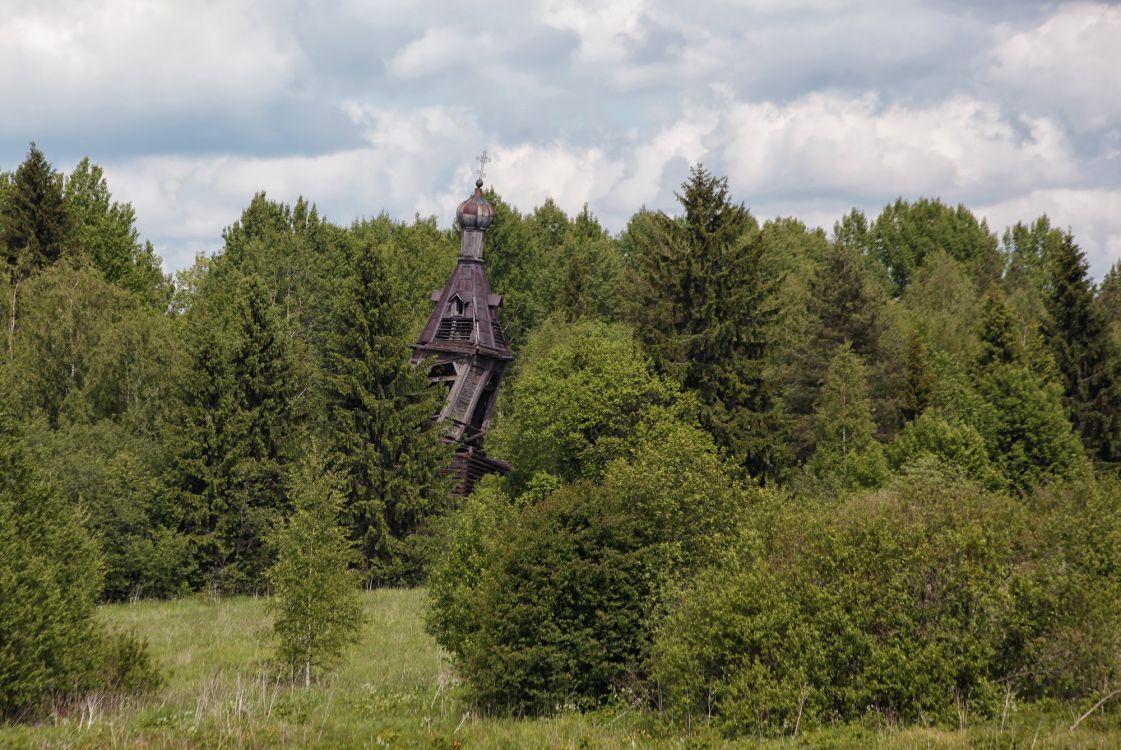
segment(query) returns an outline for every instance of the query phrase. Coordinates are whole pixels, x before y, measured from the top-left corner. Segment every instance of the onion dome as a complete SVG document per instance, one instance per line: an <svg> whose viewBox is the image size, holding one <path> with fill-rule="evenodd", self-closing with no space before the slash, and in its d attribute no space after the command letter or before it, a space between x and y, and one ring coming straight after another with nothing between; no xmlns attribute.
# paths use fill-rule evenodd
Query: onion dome
<svg viewBox="0 0 1121 750"><path fill-rule="evenodd" d="M473 195L458 206L456 213L456 217L461 227L468 229L486 230L493 221L494 217L494 209L484 197L482 191L483 180L479 178L476 182L476 187Z"/></svg>

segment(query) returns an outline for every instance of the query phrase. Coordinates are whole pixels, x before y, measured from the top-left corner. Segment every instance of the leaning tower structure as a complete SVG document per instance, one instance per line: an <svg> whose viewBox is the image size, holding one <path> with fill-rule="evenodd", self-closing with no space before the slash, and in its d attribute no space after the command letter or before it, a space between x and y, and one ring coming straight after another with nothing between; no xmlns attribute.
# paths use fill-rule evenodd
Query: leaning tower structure
<svg viewBox="0 0 1121 750"><path fill-rule="evenodd" d="M491 291L483 255L486 232L494 218L494 211L483 195L481 178L477 181L473 195L459 205L456 216L461 232L461 247L456 267L445 286L432 292L434 308L418 341L413 347L413 365L430 362L429 380L446 388L446 396L436 420L442 424L444 439L456 446L450 470L458 481L457 494L467 495L480 478L488 473L506 473L510 467L509 463L487 457L483 449L501 380L513 357L508 347L499 316L502 298Z"/></svg>

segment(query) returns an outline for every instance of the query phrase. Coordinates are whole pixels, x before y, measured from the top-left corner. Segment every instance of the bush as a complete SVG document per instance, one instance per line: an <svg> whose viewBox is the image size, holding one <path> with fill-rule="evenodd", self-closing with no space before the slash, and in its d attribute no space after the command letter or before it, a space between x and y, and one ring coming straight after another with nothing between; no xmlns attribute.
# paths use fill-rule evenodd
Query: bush
<svg viewBox="0 0 1121 750"><path fill-rule="evenodd" d="M870 711L906 721L956 718L958 711L989 714L1008 690L1026 696L1071 698L1085 695L1118 676L1118 641L1121 630L1121 513L1121 494L1114 489L1053 488L1025 501L991 493L941 473L915 470L891 489L817 507L776 499L755 509L735 545L718 564L701 572L674 601L656 636L652 674L676 716L711 716L728 733L788 731L838 719L851 721Z"/></svg>
<svg viewBox="0 0 1121 750"><path fill-rule="evenodd" d="M154 691L162 685L163 677L154 663L149 652L147 640L132 631L106 633L102 638L97 668L98 679L97 684L110 691L118 693L138 693Z"/></svg>
<svg viewBox="0 0 1121 750"><path fill-rule="evenodd" d="M566 705L589 707L605 701L617 690L638 687L646 671L652 624L656 622L667 587L687 571L711 559L712 550L742 510L743 493L731 483L708 435L686 425L663 423L638 430L636 456L609 464L602 484L585 481L562 487L538 502L514 505L490 488L475 497L445 526L447 557L433 568L430 628L453 655L476 700L488 710L538 714Z"/></svg>

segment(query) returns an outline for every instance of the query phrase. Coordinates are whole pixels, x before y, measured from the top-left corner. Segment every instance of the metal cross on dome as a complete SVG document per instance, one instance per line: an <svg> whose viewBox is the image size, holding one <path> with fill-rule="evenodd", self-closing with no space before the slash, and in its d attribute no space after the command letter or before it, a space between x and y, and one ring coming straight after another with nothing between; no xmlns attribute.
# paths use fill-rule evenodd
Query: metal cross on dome
<svg viewBox="0 0 1121 750"><path fill-rule="evenodd" d="M479 162L478 179L481 180L485 177L485 166L490 160L485 149L480 156L475 159Z"/></svg>

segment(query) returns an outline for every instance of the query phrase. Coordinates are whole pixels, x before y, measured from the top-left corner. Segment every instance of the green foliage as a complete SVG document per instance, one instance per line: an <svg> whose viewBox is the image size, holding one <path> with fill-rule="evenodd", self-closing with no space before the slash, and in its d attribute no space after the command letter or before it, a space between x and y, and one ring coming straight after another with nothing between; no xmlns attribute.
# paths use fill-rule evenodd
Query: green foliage
<svg viewBox="0 0 1121 750"><path fill-rule="evenodd" d="M440 410L440 391L429 387L424 367L411 367L406 321L385 263L376 249L356 249L335 301L325 369L328 436L333 464L341 471L346 483L344 510L348 528L363 557L369 579L378 583L416 581L420 565L413 538L430 518L445 511L450 503L450 489L443 471L451 457L431 417Z"/></svg>
<svg viewBox="0 0 1121 750"><path fill-rule="evenodd" d="M903 293L930 256L941 250L961 264L980 290L999 277L1003 264L996 237L989 230L984 220L980 221L962 204L953 209L938 200L922 199L908 203L901 198L883 209L872 228L874 255L888 272L897 296Z"/></svg>
<svg viewBox="0 0 1121 750"><path fill-rule="evenodd" d="M63 196L72 229L71 242L77 252L85 253L107 281L129 291L155 309L166 309L172 290L169 278L162 273L159 260L150 242L141 243L135 224L135 212L131 205L112 201L102 168L84 157L63 182Z"/></svg>
<svg viewBox="0 0 1121 750"><path fill-rule="evenodd" d="M864 364L847 343L838 350L826 371L815 413L815 452L806 465L807 472L821 485L840 490L878 487L887 479L887 467L882 448L873 435L875 427Z"/></svg>
<svg viewBox="0 0 1121 750"><path fill-rule="evenodd" d="M158 444L130 432L123 424L106 420L90 425L74 424L52 432L41 422L34 423L28 439L34 442L36 462L66 502L83 510L84 524L100 548L105 570L102 598L113 600L171 596L185 592L191 560L188 538L178 532L179 513L163 482L163 455Z"/></svg>
<svg viewBox="0 0 1121 750"><path fill-rule="evenodd" d="M101 568L95 547L74 508L66 503L34 472L14 423L0 412L0 720L19 719L34 714L49 697L67 695L91 686L91 675L97 663L90 645L99 636L92 607L101 587Z"/></svg>
<svg viewBox="0 0 1121 750"><path fill-rule="evenodd" d="M639 338L645 344L660 372L674 378L699 398L701 423L753 476L774 478L784 461L783 445L770 434L778 427L776 384L767 367L767 350L775 335L773 294L777 282L766 275L760 262L764 249L757 223L745 206L732 203L726 178L716 178L699 165L694 167L678 195L684 215L675 219L661 213L653 214L637 253L631 315Z"/></svg>
<svg viewBox="0 0 1121 750"><path fill-rule="evenodd" d="M72 264L64 260L22 284L21 320L14 339L7 374L22 410L17 414L24 418L42 414L54 428L65 422L89 423L102 419L126 419L140 432L153 432L164 405L160 400L167 385L167 373L177 365L176 345L166 317L137 303L136 297L105 281L98 271L85 263Z"/></svg>
<svg viewBox="0 0 1121 750"><path fill-rule="evenodd" d="M101 636L97 661L97 684L114 693L152 693L164 684L164 676L159 670L152 657L148 640L134 631L110 631Z"/></svg>
<svg viewBox="0 0 1121 750"><path fill-rule="evenodd" d="M512 522L501 519L513 509L503 498L485 495L467 507L447 533L467 532L467 543L450 542L444 547L463 557L441 563L431 619L436 633L451 647L475 700L489 710L534 714L568 704L586 707L606 701L614 691L637 688L645 671L650 630L666 588L708 558L742 509L742 496L717 457L711 438L686 425L662 424L642 433L642 444L632 459L621 459L609 465L602 485L584 481L566 485L534 505L525 504ZM460 570L472 583L448 586ZM486 540L497 529L502 536Z"/></svg>
<svg viewBox="0 0 1121 750"><path fill-rule="evenodd" d="M347 646L355 643L363 620L357 577L350 567L357 558L344 530L338 523L343 497L340 478L329 471L325 458L313 447L312 452L294 469L290 492L295 508L287 521L271 532L270 541L275 550L276 561L267 571L273 594L268 606L275 616L273 628L277 641L277 659L290 668L293 681L301 680L306 687L323 670L339 660Z"/></svg>
<svg viewBox="0 0 1121 750"><path fill-rule="evenodd" d="M212 299L189 310L186 325L188 367L180 374L176 407L170 419L166 439L174 452L171 475L172 486L179 496L183 514L182 529L192 537L198 569L210 584L224 590L245 590L259 585L270 558L261 541L288 506L282 479L299 425L295 411L293 369L287 336L262 280L232 272L211 289Z"/></svg>
<svg viewBox="0 0 1121 750"><path fill-rule="evenodd" d="M1121 460L1121 388L1120 353L1114 348L1102 310L1096 302L1084 255L1074 242L1071 234L1066 234L1052 260L1050 293L1046 300L1049 316L1045 331L1047 343L1053 353L1061 376L1065 403L1070 413L1073 425L1088 453L1099 460L1110 462Z"/></svg>
<svg viewBox="0 0 1121 750"><path fill-rule="evenodd" d="M33 272L54 263L63 255L70 241L71 224L63 196L61 176L50 165L41 151L32 142L26 158L15 172L10 186L6 189L3 204L0 208L0 241L7 267L17 276L25 278Z"/></svg>
<svg viewBox="0 0 1121 750"><path fill-rule="evenodd" d="M683 402L674 384L653 373L651 366L627 327L586 320L571 324L551 321L532 335L520 352L513 381L507 387L504 413L490 433L494 452L512 460L511 487L518 494L536 473L546 471L565 482L600 478L608 462L628 452L637 425L668 412L679 412Z"/></svg>
<svg viewBox="0 0 1121 750"><path fill-rule="evenodd" d="M944 418L934 411L927 411L908 424L886 451L891 468L896 471L934 461L947 474L957 474L990 489L1001 489L1005 484L1003 476L994 468L988 454L984 438L974 427L959 421Z"/></svg>
<svg viewBox="0 0 1121 750"><path fill-rule="evenodd" d="M1086 495L1086 487L1053 490L1029 504L985 492L940 473L917 473L888 490L818 507L776 499L753 509L740 539L716 565L698 575L690 587L674 600L656 638L654 672L671 711L680 717L711 715L727 733L789 733L839 719L857 719L872 710L894 721L953 720L996 713L1006 692L1056 697L1091 694L1116 676L1117 601L1117 521L1115 488ZM1098 512L1092 533L1079 529L1094 503Z"/></svg>
<svg viewBox="0 0 1121 750"><path fill-rule="evenodd" d="M426 611L425 624L428 631L444 649L456 659L461 659L471 647L470 640L479 635L481 613L474 605L489 564L496 559L505 540L504 529L512 525L517 511L496 476L487 476L480 482L457 510L435 521L429 552L426 583L430 605Z"/></svg>

